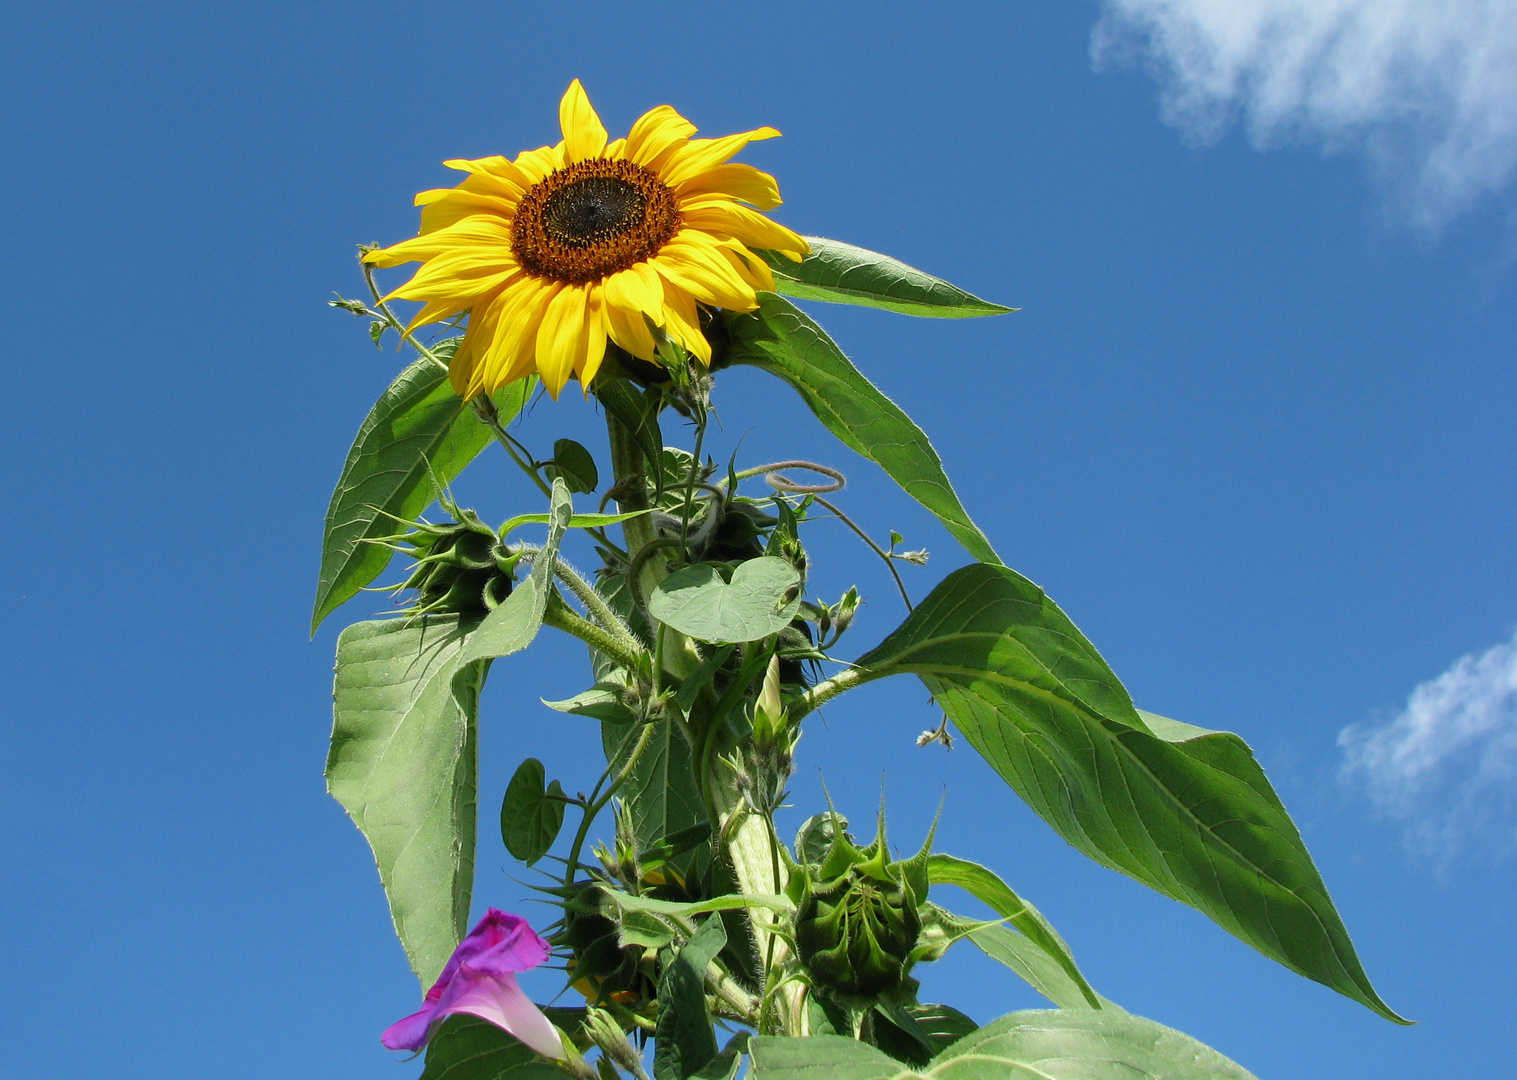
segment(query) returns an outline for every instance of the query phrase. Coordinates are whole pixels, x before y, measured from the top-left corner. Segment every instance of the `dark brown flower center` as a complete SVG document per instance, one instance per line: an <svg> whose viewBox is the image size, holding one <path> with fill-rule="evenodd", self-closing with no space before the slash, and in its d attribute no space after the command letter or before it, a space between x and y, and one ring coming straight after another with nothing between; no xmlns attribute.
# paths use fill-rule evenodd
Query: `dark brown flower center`
<svg viewBox="0 0 1517 1080"><path fill-rule="evenodd" d="M512 223L512 249L522 266L534 275L579 285L600 279L653 257L680 227L680 215L674 193L652 171L625 160L592 160L576 163L549 175L524 193Z"/></svg>

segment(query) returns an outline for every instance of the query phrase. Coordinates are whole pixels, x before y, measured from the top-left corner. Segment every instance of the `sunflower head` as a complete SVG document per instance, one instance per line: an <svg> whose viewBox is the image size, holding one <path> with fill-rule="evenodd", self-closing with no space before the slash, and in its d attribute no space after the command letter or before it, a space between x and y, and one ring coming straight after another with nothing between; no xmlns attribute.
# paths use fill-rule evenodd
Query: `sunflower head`
<svg viewBox="0 0 1517 1080"><path fill-rule="evenodd" d="M467 175L457 187L420 192L421 228L417 238L364 254L365 262L380 268L418 261L425 265L389 296L424 302L411 328L469 312L467 333L450 366L452 384L461 397L472 398L535 372L555 398L572 375L588 387L612 342L639 360L661 365L673 345L709 366L712 349L701 329L700 307L747 311L757 308L757 291L774 289L772 274L753 249L773 249L797 260L808 251L806 241L762 214L781 203L774 177L731 159L748 143L780 134L768 127L715 139L692 138L698 129L667 105L640 116L625 138L611 141L577 79L559 104L563 141L516 156L446 162Z"/></svg>

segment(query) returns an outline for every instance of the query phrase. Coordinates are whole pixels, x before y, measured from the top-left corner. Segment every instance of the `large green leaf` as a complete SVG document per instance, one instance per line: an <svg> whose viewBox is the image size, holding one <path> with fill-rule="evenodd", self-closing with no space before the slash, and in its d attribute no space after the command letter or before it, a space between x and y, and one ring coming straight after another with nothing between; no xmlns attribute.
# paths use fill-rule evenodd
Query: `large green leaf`
<svg viewBox="0 0 1517 1080"><path fill-rule="evenodd" d="M394 519L414 520L436 496L436 485L451 482L491 440L491 432L453 392L445 371L424 358L407 367L376 402L357 433L330 501L326 517L321 562L311 628L313 635L321 620L372 582L383 571L391 556L391 550L368 540L396 533L403 526ZM529 397L536 379L528 377L499 390L493 399L503 424L516 416ZM452 339L433 349L444 359L450 359L459 339Z"/></svg>
<svg viewBox="0 0 1517 1080"><path fill-rule="evenodd" d="M1152 731L1135 710L1124 688L1087 640L1040 588L1005 567L978 564L951 573L889 638L858 661L863 680L901 672L915 672L972 745L1025 800L1068 841L1093 859L1197 908L1259 951L1397 1021L1402 1020L1376 995L1300 835L1245 743L1235 735L1175 725Z"/></svg>
<svg viewBox="0 0 1517 1080"><path fill-rule="evenodd" d="M476 622L441 616L364 622L347 627L339 637L334 692L334 723L326 772L328 790L350 814L372 848L398 936L424 989L430 986L466 930L473 876L476 822L476 722L478 697L486 664L463 659L464 648Z"/></svg>
<svg viewBox="0 0 1517 1080"><path fill-rule="evenodd" d="M1101 1008L1100 1000L1077 967L1067 945L1037 909L1024 900L988 868L942 853L934 853L928 857L928 874L930 883L959 886L986 904L1021 933L1015 933L1002 927L987 927L968 935L991 956L1008 964L1040 992L1061 1007ZM994 942L995 951L985 943Z"/></svg>
<svg viewBox="0 0 1517 1080"><path fill-rule="evenodd" d="M706 814L687 743L668 718L649 721L654 725L649 741L617 795L628 807L639 850L646 851L668 837L706 821ZM631 732L628 725L604 720L602 726L603 748L609 762Z"/></svg>
<svg viewBox="0 0 1517 1080"><path fill-rule="evenodd" d="M706 1000L704 976L708 966L727 943L721 918L706 919L691 939L670 959L666 956L658 987L659 1012L655 1034L654 1080L687 1080L717 1058L718 1049Z"/></svg>
<svg viewBox="0 0 1517 1080"><path fill-rule="evenodd" d="M334 694L334 726L327 768L328 789L350 813L372 847L398 934L422 986L430 986L465 931L472 889L477 811L477 703L490 660L523 649L535 636L547 604L557 549L573 507L563 481L556 481L548 539L535 558L531 574L488 616L463 622L451 616L373 621L352 625L339 636Z"/></svg>
<svg viewBox="0 0 1517 1080"><path fill-rule="evenodd" d="M750 1040L754 1080L909 1080L918 1076L930 1080L1150 1080L1256 1080L1247 1070L1191 1037L1145 1019L1114 1010L1034 1011L1012 1013L960 1038L917 1071L909 1070L883 1053L861 1042L831 1034L804 1038L760 1037Z"/></svg>
<svg viewBox="0 0 1517 1080"><path fill-rule="evenodd" d="M949 283L885 255L839 241L818 237L805 237L812 250L798 263L773 250L756 252L773 269L777 291L797 298L875 307L916 316L950 318L985 316L1011 312L1015 309L987 302Z"/></svg>
<svg viewBox="0 0 1517 1080"><path fill-rule="evenodd" d="M726 643L755 641L777 633L789 625L799 607L801 575L788 561L770 555L743 561L731 573L730 581L724 579L717 565L705 562L678 570L659 583L648 600L648 613L679 632L702 641Z"/></svg>
<svg viewBox="0 0 1517 1080"><path fill-rule="evenodd" d="M728 317L732 362L757 366L790 383L821 422L847 446L879 465L916 500L935 515L972 556L986 563L1002 563L988 540L970 518L955 493L928 438L904 412L864 377L818 324L781 296L762 292L757 313Z"/></svg>

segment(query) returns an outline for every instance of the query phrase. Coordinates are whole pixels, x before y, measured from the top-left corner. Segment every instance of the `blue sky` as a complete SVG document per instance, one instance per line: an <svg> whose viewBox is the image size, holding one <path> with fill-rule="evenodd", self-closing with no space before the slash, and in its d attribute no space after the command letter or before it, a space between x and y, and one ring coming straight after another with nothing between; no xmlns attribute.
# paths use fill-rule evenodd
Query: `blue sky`
<svg viewBox="0 0 1517 1080"><path fill-rule="evenodd" d="M1501 1076L1513 1058L1517 701L1517 483L1513 165L1517 152L1512 16L1495 3L1322 4L1117 0L1105 5L661 4L9 5L0 16L0 184L5 318L4 470L12 496L0 634L0 969L12 991L0 1080L414 1076L378 1048L378 1032L417 1000L363 841L321 786L335 632L381 605L360 599L305 640L325 502L356 424L401 364L325 299L360 292L353 245L413 233L412 193L454 181L440 163L554 142L557 97L579 76L613 132L666 101L714 135L770 123L785 133L744 156L780 178L785 224L887 252L1021 311L1000 319L940 325L854 309L814 309L855 361L932 435L965 502L1010 563L1045 587L1104 653L1143 708L1246 737L1297 819L1382 995L1420 1025L1402 1030L1264 960L1196 914L1084 861L1021 806L970 750L912 745L935 718L915 683L873 684L808 727L794 801L810 813L824 780L843 812L868 817L885 783L895 841L913 848L946 791L940 848L992 865L1057 924L1097 989L1129 1008L1210 1042L1264 1078ZM531 910L490 820L510 770L531 753L571 788L591 778L574 728L536 702L583 688L580 648L545 635L531 662L497 665L485 701L478 903ZM850 473L846 504L878 535L895 527L933 560L907 577L916 596L967 558L912 502L822 432L785 389L752 371L719 382L720 453L820 458ZM856 582L869 600L851 642L862 650L899 621L889 582L839 527L821 524L812 545L824 596ZM926 986L983 1021L1039 999L979 956L950 954ZM525 484L489 457L456 490L490 519L533 505ZM571 396L538 406L521 430L533 447L568 434L594 445L597 417Z"/></svg>

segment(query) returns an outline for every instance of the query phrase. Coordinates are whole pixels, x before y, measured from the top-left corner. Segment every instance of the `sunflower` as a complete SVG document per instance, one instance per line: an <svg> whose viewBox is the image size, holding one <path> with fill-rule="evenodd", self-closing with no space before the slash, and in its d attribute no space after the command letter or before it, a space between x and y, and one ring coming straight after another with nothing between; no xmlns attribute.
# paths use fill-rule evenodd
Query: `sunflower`
<svg viewBox="0 0 1517 1080"><path fill-rule="evenodd" d="M761 214L781 204L774 177L730 159L750 142L780 135L769 127L715 139L692 139L697 128L669 106L656 107L635 121L626 139L611 140L577 79L559 104L563 142L522 153L512 162L501 156L444 163L468 174L457 187L420 192L421 226L418 237L365 254L365 263L384 268L418 260L425 265L389 296L424 302L411 329L469 312L467 330L450 366L451 385L465 400L496 389L535 371L555 398L573 374L587 387L603 362L608 340L640 359L657 363L659 339L670 340L707 365L712 351L700 328L698 304L743 312L757 308L756 290L773 290L771 270L750 248L777 250L797 262L809 249L804 239Z"/></svg>

